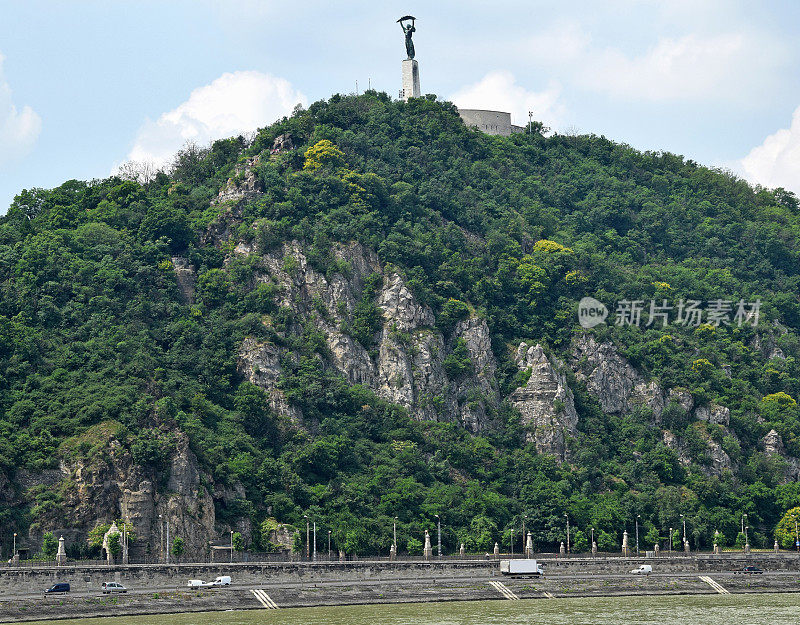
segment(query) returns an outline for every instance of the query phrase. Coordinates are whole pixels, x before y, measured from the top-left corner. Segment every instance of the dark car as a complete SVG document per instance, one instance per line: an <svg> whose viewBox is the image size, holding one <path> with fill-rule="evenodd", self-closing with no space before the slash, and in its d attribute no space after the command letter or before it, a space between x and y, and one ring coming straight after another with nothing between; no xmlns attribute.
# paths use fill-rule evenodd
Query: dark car
<svg viewBox="0 0 800 625"><path fill-rule="evenodd" d="M44 595L53 594L61 594L70 592L70 583L57 583L52 586L44 591Z"/></svg>
<svg viewBox="0 0 800 625"><path fill-rule="evenodd" d="M742 569L738 571L734 571L734 573L745 574L763 574L763 570L755 566L746 566L742 568Z"/></svg>

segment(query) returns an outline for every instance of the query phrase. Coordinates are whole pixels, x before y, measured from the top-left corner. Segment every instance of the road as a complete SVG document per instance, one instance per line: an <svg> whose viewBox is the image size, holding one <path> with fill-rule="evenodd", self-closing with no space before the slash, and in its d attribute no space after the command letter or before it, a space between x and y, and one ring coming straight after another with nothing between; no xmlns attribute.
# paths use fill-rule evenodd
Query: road
<svg viewBox="0 0 800 625"><path fill-rule="evenodd" d="M207 593L217 593L235 589L246 590L260 588L267 589L272 588L291 589L347 587L356 585L365 586L372 586L388 584L428 584L432 586L444 584L472 584L479 583L488 584L490 580L525 581L536 581L535 577L510 577L498 575L488 575L484 574L473 576L419 576L404 578L392 577L342 581L336 580L301 581L288 581L266 580L260 583L236 583L235 577L230 587L210 588L190 591L185 585L187 580L181 579L174 585L157 585L128 588L128 594L137 595L181 591ZM708 575L717 580L741 576L731 571L692 571L680 573L661 573L655 572L646 577L662 579L695 579L700 575ZM544 579L558 581L602 580L631 579L635 577L629 574L617 574L611 573L593 574L569 574L547 575ZM64 579L72 584L70 596L85 597L108 597L113 595L103 595L98 588L87 588L85 583ZM44 588L22 593L0 593L0 601L9 601L42 597ZM776 578L798 577L798 573L790 571L768 571L761 575L752 576L758 578ZM46 600L55 600L58 596L46 597Z"/></svg>

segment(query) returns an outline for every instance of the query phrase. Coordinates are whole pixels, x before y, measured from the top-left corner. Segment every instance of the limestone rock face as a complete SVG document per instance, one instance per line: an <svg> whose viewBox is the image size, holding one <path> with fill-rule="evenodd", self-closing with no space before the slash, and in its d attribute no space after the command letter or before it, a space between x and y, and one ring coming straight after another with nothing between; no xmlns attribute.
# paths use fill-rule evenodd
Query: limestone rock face
<svg viewBox="0 0 800 625"><path fill-rule="evenodd" d="M172 451L168 479L164 482L147 473L144 468L136 464L128 451L113 435L109 437L104 453L95 455L91 459L75 458L62 460L60 468L61 482L56 486L64 497L63 505L57 511L38 519L43 530L51 529L64 536L68 544L86 542L89 531L97 524L121 519L132 523L137 539L131 545L131 559L141 559L148 553L153 557L158 557L161 543L161 528L158 514L162 514L163 522L170 522L170 538L180 536L185 540L187 557L202 558L205 553L203 546L215 537L215 507L211 494L203 487L203 482L212 483L210 476L202 476L196 457L189 448L188 438L183 432L174 432L175 447Z"/></svg>
<svg viewBox="0 0 800 625"><path fill-rule="evenodd" d="M665 404L665 393L656 382L647 382L618 352L615 346L609 342L599 343L592 335L584 334L576 341L572 354L571 363L578 379L585 380L590 393L597 398L605 413L620 415L630 413L636 405L643 405L652 409L654 421L659 423Z"/></svg>
<svg viewBox="0 0 800 625"><path fill-rule="evenodd" d="M515 356L515 360L520 370L530 370L531 374L525 386L517 388L511 395L512 404L521 412L523 424L530 428L527 439L535 443L537 451L554 455L560 462L567 458L566 437L576 435L578 418L575 408L573 395L567 384L566 376L557 370L540 345L530 345L524 342L519 345Z"/></svg>
<svg viewBox="0 0 800 625"><path fill-rule="evenodd" d="M174 256L171 260L178 285L184 303L190 304L194 303L196 272L194 268L187 259L179 256Z"/></svg>
<svg viewBox="0 0 800 625"><path fill-rule="evenodd" d="M695 413L695 417L699 420L726 427L730 425L730 410L726 407L715 404L711 404L710 406L701 406L696 408Z"/></svg>
<svg viewBox="0 0 800 625"><path fill-rule="evenodd" d="M299 409L290 405L286 399L284 394L277 386L282 371L279 360L280 353L277 347L270 343L260 342L252 338L246 338L240 348L237 361L238 369L242 375L252 383L266 390L269 394L270 408L277 414L295 420L301 416Z"/></svg>
<svg viewBox="0 0 800 625"><path fill-rule="evenodd" d="M407 408L414 418L421 420L455 421L474 432L480 431L491 417L492 410L499 402L495 377L496 365L486 321L477 317L460 321L447 338L435 327L435 317L430 308L418 301L399 273L384 270L374 252L357 243L334 245L332 255L348 269L326 275L312 266L302 245L295 241L284 244L260 257L261 270L257 280L274 282L279 288L276 304L291 310L298 323L310 319L325 338L327 352L320 366L329 366L341 373L350 384L363 384L383 398ZM283 414L291 414L292 408L281 401L276 385L281 374L277 348L258 344L252 339L246 339L239 352L239 370L253 383L269 390L273 407ZM373 274L380 278L379 287L372 302L381 315L381 322L368 349L346 331L362 298L366 281ZM472 373L450 380L442 364L458 338L464 339L472 366ZM252 248L239 246L235 253L253 254Z"/></svg>
<svg viewBox="0 0 800 625"><path fill-rule="evenodd" d="M707 475L720 477L725 471L732 471L734 465L730 458L719 443L709 436L705 429L700 429L699 431L706 444L707 462L706 464L699 465L700 470ZM678 455L678 460L682 466L689 467L692 461L686 443L679 437L669 430L663 432L663 442L667 447L676 451Z"/></svg>
<svg viewBox="0 0 800 625"><path fill-rule="evenodd" d="M775 429L772 429L760 440L759 445L766 455L772 457L779 458L784 462L785 481L795 481L800 480L800 460L792 457L787 454L784 443L781 436Z"/></svg>
<svg viewBox="0 0 800 625"><path fill-rule="evenodd" d="M251 199L262 192L262 185L256 174L255 169L258 165L260 159L258 155L248 159L245 163L240 163L235 166L235 173L233 177L228 179L226 183L220 190L216 201L219 203L230 201L237 201L243 199Z"/></svg>

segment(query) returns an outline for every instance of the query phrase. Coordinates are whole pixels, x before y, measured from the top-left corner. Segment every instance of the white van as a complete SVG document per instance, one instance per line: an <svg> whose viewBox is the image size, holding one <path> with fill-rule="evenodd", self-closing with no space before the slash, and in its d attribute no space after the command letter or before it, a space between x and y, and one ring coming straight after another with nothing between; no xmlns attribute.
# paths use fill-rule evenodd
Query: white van
<svg viewBox="0 0 800 625"><path fill-rule="evenodd" d="M229 586L231 583L231 576L219 576L210 584L213 586Z"/></svg>
<svg viewBox="0 0 800 625"><path fill-rule="evenodd" d="M638 575L648 575L652 573L652 565L643 564L636 569L630 571L631 574Z"/></svg>

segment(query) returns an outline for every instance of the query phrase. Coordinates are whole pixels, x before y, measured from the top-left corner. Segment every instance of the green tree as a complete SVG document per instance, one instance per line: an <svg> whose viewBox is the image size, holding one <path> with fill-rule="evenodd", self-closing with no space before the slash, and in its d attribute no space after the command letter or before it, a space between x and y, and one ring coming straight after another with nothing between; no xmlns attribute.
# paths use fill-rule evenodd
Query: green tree
<svg viewBox="0 0 800 625"><path fill-rule="evenodd" d="M621 550L621 544L613 534L602 530L599 533L597 538L598 550L602 552L613 553Z"/></svg>
<svg viewBox="0 0 800 625"><path fill-rule="evenodd" d="M242 536L240 532L234 532L232 536L232 544L234 551L238 552L242 552L244 549L244 541Z"/></svg>
<svg viewBox="0 0 800 625"><path fill-rule="evenodd" d="M181 557L185 551L185 544L183 538L179 537L175 537L172 543L171 549L171 553L179 562Z"/></svg>
<svg viewBox="0 0 800 625"><path fill-rule="evenodd" d="M797 537L797 528L800 521L800 507L794 507L785 512L778 523L774 532L775 540L777 540L781 548L788 549L794 548Z"/></svg>
<svg viewBox="0 0 800 625"><path fill-rule="evenodd" d="M108 550L115 558L121 555L122 551L121 538L121 534L117 532L108 535L107 544Z"/></svg>
<svg viewBox="0 0 800 625"><path fill-rule="evenodd" d="M41 552L46 559L54 559L57 553L58 547L58 541L52 532L46 532L43 536Z"/></svg>
<svg viewBox="0 0 800 625"><path fill-rule="evenodd" d="M585 533L581 530L575 531L571 546L574 553L584 553L589 551L589 542L587 537Z"/></svg>

